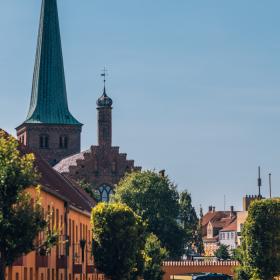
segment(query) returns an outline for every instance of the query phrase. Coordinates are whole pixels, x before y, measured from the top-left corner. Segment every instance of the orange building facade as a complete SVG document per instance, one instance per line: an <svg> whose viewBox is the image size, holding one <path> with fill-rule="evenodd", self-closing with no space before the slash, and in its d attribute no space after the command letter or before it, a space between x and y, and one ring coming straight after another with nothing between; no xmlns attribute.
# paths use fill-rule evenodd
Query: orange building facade
<svg viewBox="0 0 280 280"><path fill-rule="evenodd" d="M44 212L45 217L49 217L49 229L58 231L59 235L59 243L47 254L43 254L38 251L30 253L20 258L10 267L6 271L6 279L11 280L100 280L105 278L102 274L98 274L94 266L94 262L91 251L92 249L92 234L90 222L90 218L91 210L95 203L88 195L73 182L69 180L57 172L39 155L35 154L36 158L35 165L40 175L39 183L41 188L40 195L40 202ZM34 241L36 245L42 244L45 237L43 231ZM26 146L20 146L19 149L23 154L32 152ZM34 199L37 194L37 190L29 187L28 191Z"/></svg>
<svg viewBox="0 0 280 280"><path fill-rule="evenodd" d="M85 279L89 280L104 279L95 273L93 259L91 255L91 241L90 218L90 213L81 211L71 206L69 207L65 206L65 201L47 192L42 191L41 194L42 205L46 214L49 210L54 212L51 224L60 230L59 244L51 250L50 254L46 256L41 256L38 252L33 252L21 258L15 262L13 267L9 268L7 272L7 280L62 280L69 279L78 280ZM65 218L67 218L69 239L69 246L65 241L66 227ZM42 232L37 239L39 243L44 237ZM86 244L83 250L81 246L81 240L85 240ZM31 190L32 194L35 190Z"/></svg>

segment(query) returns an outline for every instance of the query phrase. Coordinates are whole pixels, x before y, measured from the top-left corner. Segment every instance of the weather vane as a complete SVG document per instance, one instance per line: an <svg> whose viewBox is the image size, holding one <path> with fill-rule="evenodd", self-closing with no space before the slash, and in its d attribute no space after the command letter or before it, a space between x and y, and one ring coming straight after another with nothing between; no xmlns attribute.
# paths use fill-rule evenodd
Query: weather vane
<svg viewBox="0 0 280 280"><path fill-rule="evenodd" d="M106 68L104 66L104 70L103 68L101 76L103 77L104 86L105 88L106 82L106 76L108 76L108 72Z"/></svg>

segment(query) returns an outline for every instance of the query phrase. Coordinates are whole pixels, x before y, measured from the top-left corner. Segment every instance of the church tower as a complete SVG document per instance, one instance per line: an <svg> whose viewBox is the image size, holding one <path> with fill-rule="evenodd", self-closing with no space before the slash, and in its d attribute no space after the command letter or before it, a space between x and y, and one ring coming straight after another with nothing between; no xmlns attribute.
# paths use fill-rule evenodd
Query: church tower
<svg viewBox="0 0 280 280"><path fill-rule="evenodd" d="M97 109L98 127L97 131L98 135L98 144L90 146L87 150L63 159L59 163L54 166L54 169L65 176L70 178L78 182L82 181L88 185L99 194L100 201L109 201L110 196L114 193L115 187L125 175L126 173L134 171L140 171L141 167L134 166L134 160L129 160L126 153L121 153L119 146L112 146L112 109L113 101L107 94L105 84L105 73L101 75L104 77L104 86L102 95L97 99Z"/></svg>
<svg viewBox="0 0 280 280"><path fill-rule="evenodd" d="M54 165L61 160L66 157L80 152L80 143L82 124L71 115L68 106L61 41L59 23L57 4L57 0L42 0L42 5L38 38L33 80L32 91L30 105L26 120L20 126L16 128L18 139L27 146L37 151L52 165Z"/></svg>
<svg viewBox="0 0 280 280"><path fill-rule="evenodd" d="M105 148L103 147L110 148L112 145L112 106L113 102L111 98L107 96L105 84L106 82L105 76L106 74L105 73L101 75L104 76L104 87L102 96L97 100L98 123L98 144L99 146Z"/></svg>

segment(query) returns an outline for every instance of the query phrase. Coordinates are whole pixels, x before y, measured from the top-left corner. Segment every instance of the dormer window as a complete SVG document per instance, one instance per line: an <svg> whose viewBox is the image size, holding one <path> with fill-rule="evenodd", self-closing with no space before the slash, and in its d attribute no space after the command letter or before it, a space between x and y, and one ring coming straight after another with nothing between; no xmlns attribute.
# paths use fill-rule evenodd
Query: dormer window
<svg viewBox="0 0 280 280"><path fill-rule="evenodd" d="M49 147L49 136L47 135L40 135L39 144L40 148L43 149L48 149Z"/></svg>
<svg viewBox="0 0 280 280"><path fill-rule="evenodd" d="M59 145L60 149L68 149L68 137L66 136L60 136L59 141Z"/></svg>

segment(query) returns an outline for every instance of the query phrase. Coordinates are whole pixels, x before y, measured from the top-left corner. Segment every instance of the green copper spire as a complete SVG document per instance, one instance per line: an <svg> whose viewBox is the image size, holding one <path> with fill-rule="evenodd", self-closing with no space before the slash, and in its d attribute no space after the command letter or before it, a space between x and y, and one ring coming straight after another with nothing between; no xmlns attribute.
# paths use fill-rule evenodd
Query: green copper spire
<svg viewBox="0 0 280 280"><path fill-rule="evenodd" d="M42 0L41 14L39 31L33 80L32 92L30 106L27 118L25 123L63 124L76 125L81 125L71 114L68 108L66 88L63 61L59 23L57 5L57 0Z"/></svg>

